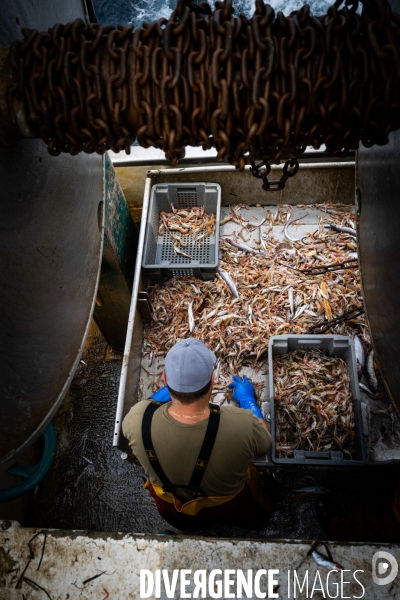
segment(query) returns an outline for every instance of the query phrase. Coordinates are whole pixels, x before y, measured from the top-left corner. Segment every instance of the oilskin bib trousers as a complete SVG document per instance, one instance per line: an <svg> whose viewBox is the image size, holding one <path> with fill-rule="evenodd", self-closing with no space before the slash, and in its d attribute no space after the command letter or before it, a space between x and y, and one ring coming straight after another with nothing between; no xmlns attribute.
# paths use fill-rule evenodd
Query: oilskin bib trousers
<svg viewBox="0 0 400 600"><path fill-rule="evenodd" d="M204 439L189 484L183 485L170 482L161 466L154 448L151 435L151 424L154 413L162 404L153 401L145 410L142 422L142 438L146 454L153 469L162 483L161 487L147 480L144 487L148 489L156 502L157 508L161 516L171 525L181 530L187 530L195 528L201 524L212 524L237 526L246 529L256 530L266 525L272 515L273 509L270 501L261 489L257 470L251 462L248 468L244 485L237 493L226 496L206 496L200 486L211 455L217 435L220 419L220 406L210 404L210 415ZM185 501L179 500L179 490L189 491L193 498Z"/></svg>

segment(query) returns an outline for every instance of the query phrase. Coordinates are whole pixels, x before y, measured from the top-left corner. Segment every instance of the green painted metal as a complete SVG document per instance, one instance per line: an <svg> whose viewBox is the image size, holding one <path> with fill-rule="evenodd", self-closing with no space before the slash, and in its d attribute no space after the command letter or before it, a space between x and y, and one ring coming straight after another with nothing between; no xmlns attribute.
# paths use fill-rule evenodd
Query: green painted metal
<svg viewBox="0 0 400 600"><path fill-rule="evenodd" d="M104 244L100 277L97 300L94 315L95 320L107 341L115 349L122 349L124 345L129 314L132 284L133 280L139 231L131 216L117 176L111 161L106 154L104 164L104 193L105 203Z"/></svg>
<svg viewBox="0 0 400 600"><path fill-rule="evenodd" d="M104 164L105 208L105 235L119 262L130 287L132 286L134 272L139 231L131 216L115 170L109 157L106 154Z"/></svg>

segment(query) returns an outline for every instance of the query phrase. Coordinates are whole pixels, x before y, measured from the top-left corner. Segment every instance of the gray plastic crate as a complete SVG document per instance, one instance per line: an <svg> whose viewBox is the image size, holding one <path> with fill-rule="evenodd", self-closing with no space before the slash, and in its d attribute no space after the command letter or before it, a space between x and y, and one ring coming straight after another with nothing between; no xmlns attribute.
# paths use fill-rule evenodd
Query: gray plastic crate
<svg viewBox="0 0 400 600"><path fill-rule="evenodd" d="M212 280L217 270L218 262L219 226L220 220L221 188L218 183L171 183L157 184L152 187L146 230L142 267L145 275L149 276L154 283L159 283L172 277L194 276L204 280ZM174 242L168 232L164 232L163 236L158 235L160 220L159 216L161 211L172 212L171 203L177 208L189 208L195 206L204 206L206 214L214 213L216 218L215 233L197 242L194 238L198 236L176 234L184 240L187 246L184 250L192 259L176 254L173 249Z"/></svg>
<svg viewBox="0 0 400 600"><path fill-rule="evenodd" d="M337 335L327 335L290 334L270 337L268 355L269 369L270 408L271 422L272 447L271 458L274 463L284 465L300 465L361 466L365 464L365 448L360 400L354 343L350 337ZM275 414L273 368L273 356L280 355L299 349L309 349L316 348L328 352L329 356L336 356L345 360L349 373L354 410L355 430L354 458L350 460L343 457L342 451L326 451L318 452L299 450L294 450L294 458L277 458L275 447Z"/></svg>

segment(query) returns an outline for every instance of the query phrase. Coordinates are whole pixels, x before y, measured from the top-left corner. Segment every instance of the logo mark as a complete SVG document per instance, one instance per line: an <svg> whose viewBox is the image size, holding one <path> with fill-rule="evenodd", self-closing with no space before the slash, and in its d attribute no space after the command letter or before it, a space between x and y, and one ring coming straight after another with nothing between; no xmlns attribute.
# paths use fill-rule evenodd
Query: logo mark
<svg viewBox="0 0 400 600"><path fill-rule="evenodd" d="M381 586L386 585L392 582L396 578L398 571L398 564L394 556L387 552L383 551L379 551L374 554L372 561L372 576L374 583ZM388 574L389 566L390 568L389 574ZM386 574L387 576L381 577Z"/></svg>

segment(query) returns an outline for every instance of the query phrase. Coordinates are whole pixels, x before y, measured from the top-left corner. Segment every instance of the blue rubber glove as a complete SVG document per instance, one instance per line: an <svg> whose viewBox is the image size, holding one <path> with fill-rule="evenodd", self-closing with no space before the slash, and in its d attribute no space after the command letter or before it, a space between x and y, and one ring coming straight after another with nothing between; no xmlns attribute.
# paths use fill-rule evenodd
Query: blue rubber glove
<svg viewBox="0 0 400 600"><path fill-rule="evenodd" d="M167 386L166 385L160 389L156 392L150 396L150 399L157 401L155 402L166 403L172 400Z"/></svg>
<svg viewBox="0 0 400 600"><path fill-rule="evenodd" d="M263 418L261 411L257 404L255 396L254 386L245 375L242 380L239 376L233 376L233 382L227 387L233 389L233 397L238 403L241 408L246 409L250 409L256 417Z"/></svg>

